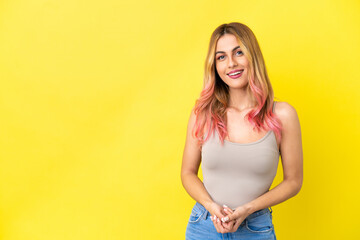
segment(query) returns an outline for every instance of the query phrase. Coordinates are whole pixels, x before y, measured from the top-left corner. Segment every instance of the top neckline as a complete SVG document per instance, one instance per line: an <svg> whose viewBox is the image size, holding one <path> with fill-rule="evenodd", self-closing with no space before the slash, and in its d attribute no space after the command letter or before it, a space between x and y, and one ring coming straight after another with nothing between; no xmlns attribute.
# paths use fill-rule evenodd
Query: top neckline
<svg viewBox="0 0 360 240"><path fill-rule="evenodd" d="M264 135L266 136L264 136L258 140L254 142L246 143L240 143L229 141L225 139L224 138L224 142L226 142L230 144L236 145L243 146L251 145L259 143L263 141L269 136L272 131L271 129L270 131L269 131ZM215 129L216 135L217 133Z"/></svg>
<svg viewBox="0 0 360 240"><path fill-rule="evenodd" d="M233 145L244 146L252 145L257 144L263 141L270 135L273 130L269 130L263 137L258 140L254 142L246 143L242 143L232 142L224 139L224 144L225 142ZM272 111L274 114L274 109L276 102L277 101L273 101L273 106ZM216 130L215 129L214 131L217 136L218 134Z"/></svg>

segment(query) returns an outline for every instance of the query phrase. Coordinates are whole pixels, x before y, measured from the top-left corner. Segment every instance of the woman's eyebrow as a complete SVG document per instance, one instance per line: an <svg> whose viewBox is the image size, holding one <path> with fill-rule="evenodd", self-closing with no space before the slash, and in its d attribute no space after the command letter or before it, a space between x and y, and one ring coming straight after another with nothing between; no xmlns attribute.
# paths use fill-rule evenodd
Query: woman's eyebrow
<svg viewBox="0 0 360 240"><path fill-rule="evenodd" d="M219 53L226 53L223 51L217 51L215 54L215 55ZM239 46L238 46L233 49L231 50L234 51L239 48L241 47Z"/></svg>

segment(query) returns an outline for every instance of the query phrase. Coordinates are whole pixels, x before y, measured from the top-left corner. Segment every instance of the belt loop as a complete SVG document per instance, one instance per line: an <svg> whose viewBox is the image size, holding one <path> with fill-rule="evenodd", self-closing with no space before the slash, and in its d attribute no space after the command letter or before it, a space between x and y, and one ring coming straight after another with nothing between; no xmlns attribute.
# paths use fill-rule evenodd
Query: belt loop
<svg viewBox="0 0 360 240"><path fill-rule="evenodd" d="M270 209L270 213L274 212L273 211L271 207L269 207Z"/></svg>

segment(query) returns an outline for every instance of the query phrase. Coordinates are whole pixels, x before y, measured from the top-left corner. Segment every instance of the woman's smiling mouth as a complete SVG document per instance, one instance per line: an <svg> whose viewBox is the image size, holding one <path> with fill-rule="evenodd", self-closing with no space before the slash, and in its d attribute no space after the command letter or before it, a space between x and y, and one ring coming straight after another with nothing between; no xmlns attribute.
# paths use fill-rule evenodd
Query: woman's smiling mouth
<svg viewBox="0 0 360 240"><path fill-rule="evenodd" d="M236 70L231 72L227 74L230 78L235 79L241 77L244 70L243 69L241 70Z"/></svg>

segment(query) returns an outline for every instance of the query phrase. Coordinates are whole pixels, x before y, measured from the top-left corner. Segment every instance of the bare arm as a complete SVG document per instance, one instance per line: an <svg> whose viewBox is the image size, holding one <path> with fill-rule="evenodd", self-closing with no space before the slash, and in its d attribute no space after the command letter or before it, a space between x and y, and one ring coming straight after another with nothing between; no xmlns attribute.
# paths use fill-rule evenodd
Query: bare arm
<svg viewBox="0 0 360 240"><path fill-rule="evenodd" d="M283 167L283 181L278 185L266 193L246 204L244 206L250 214L254 212L280 203L296 195L300 190L302 186L303 176L303 158L301 134L300 123L295 109L289 104L284 101L276 105L277 111L277 115L280 119L283 125L282 138L280 145L281 158Z"/></svg>
<svg viewBox="0 0 360 240"><path fill-rule="evenodd" d="M229 231L234 224L234 221L230 221L226 223L219 222L221 221L219 220L226 216L226 214L221 206L214 202L209 194L206 189L203 183L198 176L198 172L201 161L201 152L197 144L197 139L192 135L192 131L196 118L196 116L192 110L190 117L187 129L187 134L184 152L182 161L181 176L182 183L184 187L187 192L194 200L198 202L202 205L208 210L211 215L211 218L218 233L225 233Z"/></svg>
<svg viewBox="0 0 360 240"><path fill-rule="evenodd" d="M198 172L201 161L201 152L197 145L197 139L192 135L192 131L196 118L196 116L192 109L187 128L187 133L185 145L182 162L181 173L181 178L183 186L189 195L196 201L203 205L207 210L209 205L213 202L210 196L206 190L203 183L198 176Z"/></svg>

